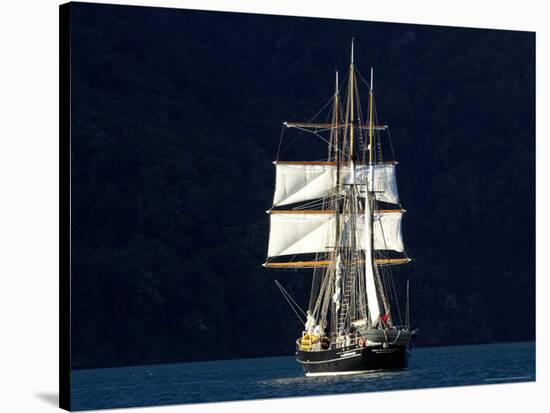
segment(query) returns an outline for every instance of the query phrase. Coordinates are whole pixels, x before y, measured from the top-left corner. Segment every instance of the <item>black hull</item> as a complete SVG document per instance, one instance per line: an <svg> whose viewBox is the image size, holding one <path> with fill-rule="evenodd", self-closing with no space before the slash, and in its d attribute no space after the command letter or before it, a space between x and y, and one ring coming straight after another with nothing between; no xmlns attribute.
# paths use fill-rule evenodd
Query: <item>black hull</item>
<svg viewBox="0 0 550 413"><path fill-rule="evenodd" d="M302 366L306 375L323 375L350 374L373 370L398 369L407 368L409 354L407 345L390 345L385 348L383 346L369 347L361 347L354 345L348 347L318 351L304 351L298 350L296 354L296 359Z"/></svg>

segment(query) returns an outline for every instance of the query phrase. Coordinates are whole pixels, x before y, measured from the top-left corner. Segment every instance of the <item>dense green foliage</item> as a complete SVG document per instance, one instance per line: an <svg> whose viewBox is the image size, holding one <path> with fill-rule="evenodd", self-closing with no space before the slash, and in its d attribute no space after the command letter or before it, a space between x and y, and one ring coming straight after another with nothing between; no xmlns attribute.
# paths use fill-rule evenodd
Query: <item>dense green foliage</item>
<svg viewBox="0 0 550 413"><path fill-rule="evenodd" d="M403 224L406 246L414 262L396 272L398 280L412 279L411 313L413 325L420 328L418 345L431 345L533 339L535 331L535 248L534 33L202 12L164 9L75 4L72 12L72 367L291 354L301 327L277 290L272 278L280 280L298 301L306 304L311 275L292 271L269 271L261 267L266 255L268 222L265 212L271 205L274 177L272 162L277 152L282 120L307 120L332 93L334 67L346 70L350 37L357 38L356 64L364 76L372 64L376 69L377 108L381 122L390 124L397 158L401 200L408 211ZM318 159L326 147L309 136L288 135L282 159Z"/></svg>

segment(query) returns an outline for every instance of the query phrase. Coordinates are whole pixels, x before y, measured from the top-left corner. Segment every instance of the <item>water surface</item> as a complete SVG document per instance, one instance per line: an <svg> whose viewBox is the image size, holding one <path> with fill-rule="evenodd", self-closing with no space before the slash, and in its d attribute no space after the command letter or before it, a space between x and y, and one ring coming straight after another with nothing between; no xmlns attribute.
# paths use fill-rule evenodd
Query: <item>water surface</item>
<svg viewBox="0 0 550 413"><path fill-rule="evenodd" d="M281 357L156 365L72 371L72 409L78 410L188 403L259 399L267 398L348 393L450 386L531 381L535 380L535 342L530 342L423 348L413 348L408 369L396 371L381 371L345 376L319 377L305 377L294 357Z"/></svg>

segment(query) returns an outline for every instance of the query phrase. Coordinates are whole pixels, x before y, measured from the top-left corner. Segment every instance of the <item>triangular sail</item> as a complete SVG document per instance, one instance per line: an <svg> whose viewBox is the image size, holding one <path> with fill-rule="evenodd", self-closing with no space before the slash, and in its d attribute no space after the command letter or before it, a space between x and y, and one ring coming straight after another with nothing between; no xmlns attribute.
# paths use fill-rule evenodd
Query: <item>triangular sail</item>
<svg viewBox="0 0 550 413"><path fill-rule="evenodd" d="M367 300L368 307L370 318L374 323L377 320L380 314L380 309L375 281L374 269L371 251L372 251L371 240L373 237L371 233L370 216L370 201L365 202L365 213L363 216L363 231L362 236L365 249L365 277Z"/></svg>

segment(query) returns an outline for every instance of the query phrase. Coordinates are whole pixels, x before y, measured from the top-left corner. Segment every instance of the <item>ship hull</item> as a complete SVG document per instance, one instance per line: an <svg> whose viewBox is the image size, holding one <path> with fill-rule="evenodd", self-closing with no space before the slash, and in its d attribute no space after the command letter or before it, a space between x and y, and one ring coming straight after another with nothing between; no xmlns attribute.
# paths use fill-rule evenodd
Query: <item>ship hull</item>
<svg viewBox="0 0 550 413"><path fill-rule="evenodd" d="M359 347L357 344L352 346L335 349L316 351L304 351L298 350L296 353L296 359L302 366L306 376L336 375L353 374L372 370L401 369L407 367L409 354L407 345L390 345L386 347L381 346L371 347Z"/></svg>

